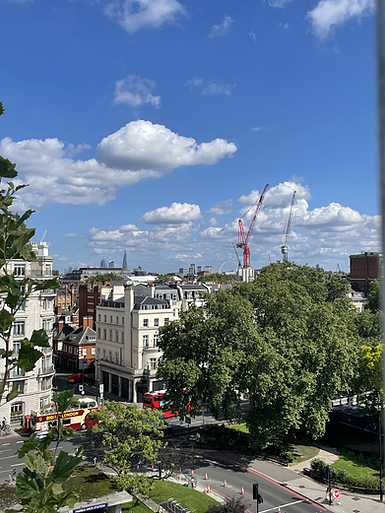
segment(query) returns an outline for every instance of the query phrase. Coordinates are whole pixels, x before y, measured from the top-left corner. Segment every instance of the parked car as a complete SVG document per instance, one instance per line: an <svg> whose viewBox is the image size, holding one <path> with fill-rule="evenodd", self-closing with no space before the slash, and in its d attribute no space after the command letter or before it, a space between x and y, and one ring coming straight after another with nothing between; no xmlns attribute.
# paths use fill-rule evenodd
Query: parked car
<svg viewBox="0 0 385 513"><path fill-rule="evenodd" d="M69 375L67 379L69 383L78 383L83 381L83 377L82 373L76 373Z"/></svg>

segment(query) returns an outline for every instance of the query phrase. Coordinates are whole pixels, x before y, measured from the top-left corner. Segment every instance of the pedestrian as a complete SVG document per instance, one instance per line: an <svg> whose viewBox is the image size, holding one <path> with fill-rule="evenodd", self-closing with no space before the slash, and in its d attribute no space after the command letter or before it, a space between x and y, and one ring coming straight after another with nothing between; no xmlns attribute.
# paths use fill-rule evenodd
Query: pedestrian
<svg viewBox="0 0 385 513"><path fill-rule="evenodd" d="M4 430L6 429L7 425L6 417L3 417L2 424L2 425L1 429Z"/></svg>

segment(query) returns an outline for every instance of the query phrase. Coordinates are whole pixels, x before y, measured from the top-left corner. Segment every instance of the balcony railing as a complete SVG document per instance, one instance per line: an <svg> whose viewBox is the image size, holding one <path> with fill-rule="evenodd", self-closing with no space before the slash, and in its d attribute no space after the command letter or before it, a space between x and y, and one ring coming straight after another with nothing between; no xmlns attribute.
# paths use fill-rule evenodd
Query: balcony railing
<svg viewBox="0 0 385 513"><path fill-rule="evenodd" d="M40 367L38 371L38 375L40 376L44 375L53 374L55 370L54 365L51 365L47 367Z"/></svg>

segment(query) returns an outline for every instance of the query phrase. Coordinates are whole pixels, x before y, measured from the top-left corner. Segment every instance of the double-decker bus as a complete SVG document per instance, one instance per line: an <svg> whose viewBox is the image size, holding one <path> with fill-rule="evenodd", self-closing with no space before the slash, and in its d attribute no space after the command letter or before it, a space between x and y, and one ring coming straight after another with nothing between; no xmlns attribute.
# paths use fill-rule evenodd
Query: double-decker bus
<svg viewBox="0 0 385 513"><path fill-rule="evenodd" d="M148 408L160 410L165 418L174 417L176 414L172 412L170 407L172 403L164 400L164 395L166 394L166 390L161 390L153 392L146 392L143 397L143 407Z"/></svg>
<svg viewBox="0 0 385 513"><path fill-rule="evenodd" d="M89 419L89 414L98 409L96 401L91 398L83 397L78 400L78 404L70 406L64 413L59 415L63 426L70 427L75 430L86 429L98 423L98 419ZM56 430L57 426L58 414L53 410L39 414L35 411L32 411L30 415L25 416L24 426L24 430L29 432L46 431L52 428Z"/></svg>
<svg viewBox="0 0 385 513"><path fill-rule="evenodd" d="M165 400L164 395L168 392L165 390L160 390L158 391L150 392L146 392L143 397L143 407L146 408L157 409L161 411L164 418L169 418L178 415L178 413L173 413L171 410L172 402ZM188 412L191 413L192 409L189 402Z"/></svg>

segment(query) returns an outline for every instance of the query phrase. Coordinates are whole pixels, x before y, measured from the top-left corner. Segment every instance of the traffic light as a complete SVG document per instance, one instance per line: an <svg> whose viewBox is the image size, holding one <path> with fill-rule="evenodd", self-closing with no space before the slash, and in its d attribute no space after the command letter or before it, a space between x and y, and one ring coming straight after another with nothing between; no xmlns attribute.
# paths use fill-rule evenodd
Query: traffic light
<svg viewBox="0 0 385 513"><path fill-rule="evenodd" d="M257 500L258 504L263 504L263 500L262 496L258 493L258 485L259 484L255 483L253 485L253 500Z"/></svg>

